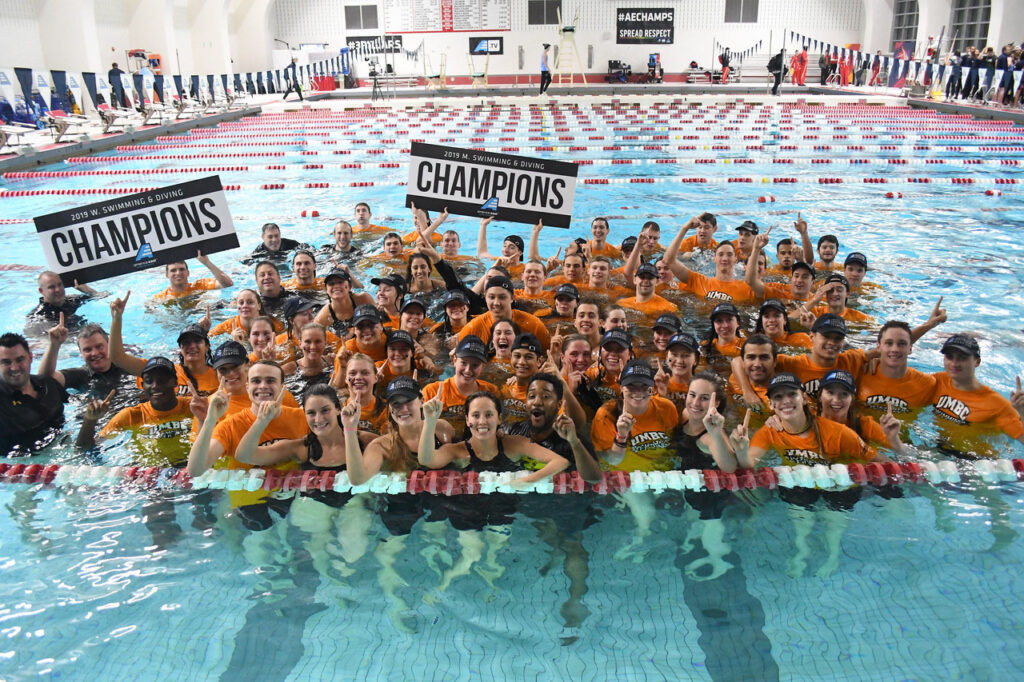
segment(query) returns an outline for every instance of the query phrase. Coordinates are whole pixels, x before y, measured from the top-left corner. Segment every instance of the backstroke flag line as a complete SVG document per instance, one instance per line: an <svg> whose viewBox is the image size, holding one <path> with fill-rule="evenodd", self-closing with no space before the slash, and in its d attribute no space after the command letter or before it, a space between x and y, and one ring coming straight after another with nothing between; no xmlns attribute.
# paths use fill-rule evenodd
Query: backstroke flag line
<svg viewBox="0 0 1024 682"><path fill-rule="evenodd" d="M499 220L530 224L542 220L545 226L568 228L570 224L578 166L574 163L412 142L406 205L436 211L447 209L452 214L482 217L495 217Z"/></svg>
<svg viewBox="0 0 1024 682"><path fill-rule="evenodd" d="M200 179L36 217L34 221L49 268L61 276L66 283L74 282L85 283L194 258L200 250L204 255L237 248L239 244L219 175Z"/></svg>

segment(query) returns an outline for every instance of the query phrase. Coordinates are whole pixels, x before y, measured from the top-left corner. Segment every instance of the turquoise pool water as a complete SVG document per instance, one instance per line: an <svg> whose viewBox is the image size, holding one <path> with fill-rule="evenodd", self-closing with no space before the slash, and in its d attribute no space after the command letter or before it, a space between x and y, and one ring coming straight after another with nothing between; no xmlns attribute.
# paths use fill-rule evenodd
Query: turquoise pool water
<svg viewBox="0 0 1024 682"><path fill-rule="evenodd" d="M487 535L481 567L438 594L439 573L466 552L452 529L420 524L403 544L390 537L366 501L339 512L298 508L264 534L244 531L219 493L1 487L0 562L8 578L0 589L0 667L5 678L121 676L239 679L477 679L482 676L531 679L1013 679L1021 666L1020 637L1021 486L971 481L958 486L911 486L896 500L870 493L849 513L816 512L807 566L796 579L793 512L770 493L734 499L719 528L668 493L637 509L652 531L638 538L636 516L610 495L584 498L595 521L578 535L550 528L562 499L532 495L507 536ZM832 121L826 109L706 109L675 118L668 102L662 110L619 110L613 122L589 105L565 114L564 125L551 111L446 109L370 115L365 128L350 121L263 117L253 122L102 155L139 160L60 164L42 171L182 169L246 165L248 170L220 172L232 209L244 248L212 257L241 286L252 286L251 270L237 261L258 242L259 225L274 219L286 235L318 245L327 241L333 217L350 217L355 201L371 203L375 222L412 229L403 203L406 169L378 165L403 162L405 140L415 138L560 158L606 161L581 168L572 229L544 231L543 255L588 230L591 217L609 215L615 243L652 217L662 224L664 244L690 215L709 210L718 214L721 236L747 218L789 233L797 210L810 222L811 235L838 234L841 257L853 249L867 253L878 290L862 307L881 321L896 317L922 322L941 295L951 321L917 345L911 363L923 371L941 370L941 337L965 329L980 334L982 380L1007 394L1024 364L1021 339L1022 189L983 183L999 178L1024 179L1019 167L1000 163L1019 157L1015 129L970 130L969 120L915 117L894 108L892 124L851 109ZM197 172L3 179L6 190L160 186L209 173ZM153 354L170 351L187 311L132 305L126 317L126 339ZM0 312L18 328L37 298L32 272L5 272ZM42 195L0 198L0 219L24 219L102 198ZM7 264L40 264L42 256L32 224L0 225ZM140 273L102 284L142 302L167 285L154 273ZM838 568L822 571L828 528L845 527ZM467 252L476 243L476 220L452 217ZM927 459L932 427L926 418L915 426L914 439ZM107 300L82 307L84 317L108 324ZM495 252L506 229L528 235L528 226L492 227L490 246ZM628 179L641 177L665 182L585 184L583 178ZM73 463L75 456L58 448L37 459ZM198 157L272 150L282 157ZM1019 444L1005 444L1006 457L1022 457ZM942 133L975 139L912 139ZM229 303L231 290L203 299ZM76 362L69 343L60 365ZM867 331L851 340L859 346L872 341ZM972 178L975 185L950 184L950 178ZM284 190L260 190L266 183L284 183ZM843 179L841 184L818 184L818 177ZM712 180L700 184L677 182L681 177ZM878 138L825 140L843 134ZM301 218L311 208L323 217Z"/></svg>

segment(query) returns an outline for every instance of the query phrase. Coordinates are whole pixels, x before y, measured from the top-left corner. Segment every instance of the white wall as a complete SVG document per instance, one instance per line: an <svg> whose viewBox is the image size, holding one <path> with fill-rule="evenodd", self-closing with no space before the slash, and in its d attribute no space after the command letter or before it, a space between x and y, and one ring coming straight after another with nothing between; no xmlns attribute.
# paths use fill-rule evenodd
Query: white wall
<svg viewBox="0 0 1024 682"><path fill-rule="evenodd" d="M131 3L127 0L97 0L94 4L95 25L101 65L104 70L109 69L112 62L117 62L123 70L128 71L126 54L127 50L137 48L145 48L145 43L133 44L130 30L131 14Z"/></svg>
<svg viewBox="0 0 1024 682"><path fill-rule="evenodd" d="M724 24L725 0L563 0L563 21L571 23L578 9L580 18L576 39L577 49L585 65L588 58L588 46L594 47L592 74L605 72L608 60L619 59L645 71L648 53L661 52L666 71L681 71L694 59L705 67L716 55L714 40L739 52L762 40L766 55L770 36L777 50L784 30L792 30L837 44L862 42L865 23L864 0L760 0L758 24ZM274 0L271 5L271 30L274 36L295 45L304 42L328 42L333 52L342 47L348 33L344 25L344 5L377 3L380 22L384 26L384 13L380 1L370 0ZM539 69L541 42L559 45L557 26L528 26L526 2L522 0L512 0L512 31L490 33L482 30L479 35L503 36L506 54L490 57L490 74L518 74L518 47L523 46L526 55L522 75L534 75ZM676 13L675 40L673 45L616 45L615 40L616 12L617 8L673 7ZM468 33L402 34L405 49L414 51L422 41L433 71L437 71L440 55L446 54L448 75L468 74ZM424 73L424 63L399 57L396 61L397 72L404 74ZM483 69L484 58L475 57L475 70ZM357 65L357 74L366 75L365 63ZM352 31L352 35L369 35L374 31ZM888 41L888 23L883 44ZM891 4L886 12L891 21Z"/></svg>
<svg viewBox="0 0 1024 682"><path fill-rule="evenodd" d="M35 3L22 0L0 0L0 25L4 34L0 42L0 65L11 67L43 68L47 65L39 38L39 34Z"/></svg>
<svg viewBox="0 0 1024 682"><path fill-rule="evenodd" d="M232 37L231 44L231 57L234 63L235 73L241 73L265 70L272 65L270 54L275 45L272 39L270 24L270 8L271 0L234 0L230 9L229 25Z"/></svg>
<svg viewBox="0 0 1024 682"><path fill-rule="evenodd" d="M1024 36L1024 0L992 0L992 8L990 21L989 40L987 44L995 47L998 55L1001 46L1011 42L1019 45Z"/></svg>

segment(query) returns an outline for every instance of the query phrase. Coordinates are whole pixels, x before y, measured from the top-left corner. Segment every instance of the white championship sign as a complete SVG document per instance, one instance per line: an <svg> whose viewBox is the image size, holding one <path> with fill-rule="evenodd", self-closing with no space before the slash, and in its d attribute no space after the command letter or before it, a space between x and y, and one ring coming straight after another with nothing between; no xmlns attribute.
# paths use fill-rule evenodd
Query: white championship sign
<svg viewBox="0 0 1024 682"><path fill-rule="evenodd" d="M49 268L62 276L63 280L85 283L194 258L199 250L206 254L237 248L239 244L219 176L213 176L41 216L34 219Z"/></svg>
<svg viewBox="0 0 1024 682"><path fill-rule="evenodd" d="M529 224L542 220L545 226L568 228L570 224L578 166L574 163L412 142L406 204L429 210L441 211L446 208L453 214L484 217Z"/></svg>

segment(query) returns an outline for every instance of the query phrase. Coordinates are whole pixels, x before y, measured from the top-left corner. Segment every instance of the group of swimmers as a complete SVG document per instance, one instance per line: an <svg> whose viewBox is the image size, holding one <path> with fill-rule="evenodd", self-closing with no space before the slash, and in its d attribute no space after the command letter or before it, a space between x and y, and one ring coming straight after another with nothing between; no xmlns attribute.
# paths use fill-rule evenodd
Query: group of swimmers
<svg viewBox="0 0 1024 682"><path fill-rule="evenodd" d="M814 241L798 213L794 238L780 238L769 259L770 233L748 219L722 240L717 217L705 212L682 225L666 247L653 220L616 246L609 242L609 220L594 218L589 239L575 237L547 259L540 255L541 222L533 227L529 242L510 232L497 255L488 252L489 219L481 219L475 255L463 254L458 232L440 229L447 217L412 207L413 229L404 234L373 224L369 205L359 203L353 221L338 220L327 243L317 248L285 238L275 223L263 225L260 245L243 261L254 265L254 286L233 292L234 314L225 314L207 292L234 286L234 280L200 252L197 259L213 277L195 280L184 261L164 267L169 286L149 303L185 312L176 357L133 355L121 331L131 295L111 296L109 330L77 316L80 305L102 294L84 285L71 297L55 272L38 275L40 301L29 320L50 342L34 375L31 345L20 333L0 335L0 446L7 455L30 453L62 436L68 390L85 396L75 446L112 462L185 467L193 477L214 468L272 467L345 472L354 485L380 474L446 468L464 471L528 471L524 483L572 470L591 483L605 472L716 468L728 472L778 462L789 465L877 461L906 455L910 423L926 408L935 416L941 453L968 458L998 456L994 432L1024 442L1024 396L1019 383L1008 400L977 378L982 352L973 334L953 333L942 344L945 371L928 375L907 364L914 342L947 319L940 299L929 318L916 326L897 319L880 324L863 308L877 286L865 280L869 258L856 250L839 259L839 239L829 234ZM392 535L406 535L418 519L445 520L464 532L508 524L517 508L517 496L495 495L427 502L417 495L382 496L379 513ZM231 504L246 527L259 531L272 526L271 511L286 514L289 502L263 492L230 492ZM794 489L782 494L796 508L850 509L861 492ZM718 519L728 502L721 494L687 492L684 500L706 520ZM84 367L57 369L58 354L73 330ZM850 328L877 329L877 345L867 350L845 347ZM308 492L319 503L341 508L352 500L348 493ZM643 533L644 499L627 498ZM364 291L368 268L379 272L368 280L377 293ZM451 568L447 580L466 572L464 566ZM838 543L827 560L838 561Z"/></svg>

